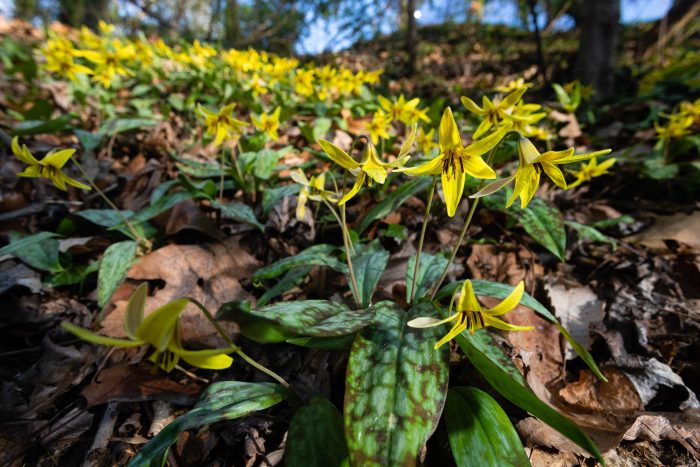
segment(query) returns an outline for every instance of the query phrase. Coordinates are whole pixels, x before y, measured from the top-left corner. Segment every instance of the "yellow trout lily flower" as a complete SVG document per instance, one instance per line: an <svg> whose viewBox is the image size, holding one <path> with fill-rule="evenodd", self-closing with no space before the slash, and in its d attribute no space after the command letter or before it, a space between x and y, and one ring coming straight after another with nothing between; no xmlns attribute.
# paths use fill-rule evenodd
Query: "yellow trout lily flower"
<svg viewBox="0 0 700 467"><path fill-rule="evenodd" d="M247 127L247 123L233 118L232 113L235 107L234 102L223 107L217 112L212 112L199 104L197 109L199 113L205 120L206 130L207 134L215 137L214 142L215 145L220 145L225 138L235 134L240 134Z"/></svg>
<svg viewBox="0 0 700 467"><path fill-rule="evenodd" d="M388 163L382 162L379 158L376 148L372 142L368 141L363 150L361 162L357 162L348 154L340 148L329 141L323 140L319 140L319 144L329 158L352 174L357 177L354 185L351 190L342 197L338 204L342 205L357 194L363 185L366 178L369 177L368 185L371 186L373 181L382 184L384 183L388 173L387 169L399 168L403 166L410 157L408 153L412 148L415 139L416 127L414 126L405 140L395 161Z"/></svg>
<svg viewBox="0 0 700 467"><path fill-rule="evenodd" d="M508 93L522 89L528 89L534 85L526 82L523 78L519 78L509 81L507 84L496 87L497 91L505 93Z"/></svg>
<svg viewBox="0 0 700 467"><path fill-rule="evenodd" d="M556 166L587 160L602 155L609 154L611 150L607 149L590 153L574 155L574 148L558 151L548 151L541 154L528 138L521 137L518 144L519 165L514 174L508 177L490 184L471 197L476 199L493 193L515 180L514 190L506 206L510 207L516 198L520 197L521 207L525 208L532 199L539 186L541 173L543 173L549 177L555 185L563 189L568 188L562 171Z"/></svg>
<svg viewBox="0 0 700 467"><path fill-rule="evenodd" d="M568 185L568 188L573 188L585 182L590 182L592 178L604 175L608 173L608 169L617 161L614 157L606 160L600 164L597 163L597 158L593 157L587 164L582 164L579 169L571 172L576 178L574 182Z"/></svg>
<svg viewBox="0 0 700 467"><path fill-rule="evenodd" d="M279 138L278 131L280 124L280 116L281 108L277 107L272 114L263 113L259 116L252 115L251 118L253 124L257 129L266 134L273 140L277 140Z"/></svg>
<svg viewBox="0 0 700 467"><path fill-rule="evenodd" d="M496 317L503 315L517 307L524 291L524 284L522 280L505 299L493 308L483 309L477 299L472 284L470 280L465 280L462 287L460 296L458 300L455 313L443 320L427 317L420 317L409 321L407 325L414 328L424 328L438 326L449 322L456 321L448 333L436 343L434 348L437 349L457 336L468 328L471 334L482 328L489 326L508 331L525 331L533 329L533 326L517 326L508 323Z"/></svg>
<svg viewBox="0 0 700 467"><path fill-rule="evenodd" d="M295 182L300 184L301 188L298 196L296 212L297 219L300 220L304 218L306 204L309 199L320 202L324 200L335 204L338 200L337 194L325 189L325 174L319 174L308 179L301 169L291 172L291 177Z"/></svg>
<svg viewBox="0 0 700 467"><path fill-rule="evenodd" d="M438 147L438 143L434 142L434 137L435 129L430 129L427 133L423 127L419 127L416 139L416 144L421 150L424 155L429 156L434 148Z"/></svg>
<svg viewBox="0 0 700 467"><path fill-rule="evenodd" d="M499 143L509 130L508 126L502 127L488 136L471 144L467 147L463 147L458 128L449 106L443 113L439 128L439 142L440 154L433 159L419 166L397 170L410 175L441 174L442 187L448 214L453 217L462 198L466 174L482 179L494 179L496 175L492 168L488 166L481 156L493 148Z"/></svg>
<svg viewBox="0 0 700 467"><path fill-rule="evenodd" d="M365 129L369 134L371 139L374 144L378 144L380 138L387 139L390 137L388 130L391 120L389 116L385 112L380 109L374 113L371 121L365 124Z"/></svg>
<svg viewBox="0 0 700 467"><path fill-rule="evenodd" d="M379 94L378 98L380 105L385 112L389 115L392 121L400 121L407 125L410 125L411 116L414 111L420 102L420 98L416 98L406 101L403 94L394 102ZM425 120L429 121L426 115Z"/></svg>
<svg viewBox="0 0 700 467"><path fill-rule="evenodd" d="M82 189L89 190L92 188L69 177L62 172L62 168L75 152L75 148L49 152L40 162L35 158L24 144L20 147L18 137L14 137L11 144L13 154L21 161L29 165L28 167L17 175L21 177L36 178L47 178L59 189L66 191L66 184Z"/></svg>
<svg viewBox="0 0 700 467"><path fill-rule="evenodd" d="M494 99L492 102L487 96L483 96L482 101L482 107L480 107L468 97L462 96L461 101L467 110L481 117L482 121L474 133L473 137L477 139L488 131L491 127L496 125L505 120L509 120L509 116L513 113L513 109L520 100L525 92L527 88L521 88L512 92L502 99Z"/></svg>
<svg viewBox="0 0 700 467"><path fill-rule="evenodd" d="M217 349L195 350L187 350L182 347L179 334L179 316L189 302L189 299L179 299L171 302L155 310L144 318L144 309L147 293L147 284L140 285L132 295L126 307L125 312L124 326L128 339L112 338L96 334L67 322L61 324L62 328L70 332L79 338L94 344L126 348L135 347L148 344L154 347L155 351L149 358L152 362L158 364L165 372L170 372L177 364L180 358L195 367L215 370L228 368L234 360L226 354L236 351L237 347Z"/></svg>

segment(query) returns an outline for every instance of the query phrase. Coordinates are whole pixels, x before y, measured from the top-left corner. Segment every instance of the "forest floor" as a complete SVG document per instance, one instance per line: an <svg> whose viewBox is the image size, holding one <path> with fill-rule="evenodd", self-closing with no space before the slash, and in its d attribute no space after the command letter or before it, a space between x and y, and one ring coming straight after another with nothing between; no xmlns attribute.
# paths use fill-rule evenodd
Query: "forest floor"
<svg viewBox="0 0 700 467"><path fill-rule="evenodd" d="M618 163L610 175L565 192L544 185L537 194L556 205L567 225L565 261L558 260L496 203L483 203L447 279L470 277L514 284L524 279L526 291L552 311L594 358L610 383L601 383L567 345L556 327L522 306L514 320L536 325L531 333L505 333L498 339L538 396L579 424L596 441L609 465L700 465L700 230L699 172L681 170L672 178L652 178L640 167L657 142L651 122L659 112L672 112L678 96L670 93L653 101L634 99L631 92L608 104L574 138L577 143L613 148ZM142 352L88 345L63 331L59 325L64 319L88 327L98 313L95 278L69 286L53 285L45 273L11 254L0 257L1 338L0 343L0 465L124 465L165 424L190 409L209 382L224 380L267 381L266 377L237 358L230 369L214 372L154 372ZM217 215L210 202L185 198L149 221L166 240L129 269L127 281L116 290L102 320L103 329L119 329L125 304L138 281L149 281L157 303L192 295L213 309L226 302L259 299L265 291L250 280L257 269L317 243L342 244L339 230L324 221L298 221L294 214L296 196L285 196L268 208L251 199L264 230ZM387 69L382 86L391 96L404 92L441 107L476 89L490 89L516 75L537 80L536 60L529 36L503 29L503 35L459 37L453 30L440 37L438 28L421 33L430 39L421 44L422 73L412 79L399 77L396 50L370 42L355 50L319 60ZM8 122L1 131L0 232L9 242L9 232L58 231L70 216L75 234L58 239L60 253L80 265L99 257L114 237L79 218L79 211L106 207L95 194L62 193L37 180L18 180L15 174L22 169L9 150L12 131ZM135 211L145 208L160 185L176 179L179 166L168 153L191 143L183 122L175 118L146 129L116 134L84 166L119 208ZM267 411L185 432L170 451L170 465L280 465L292 412L282 404ZM341 407L348 351L309 349L285 343L264 346L238 336L234 339L248 354L286 379L304 399L319 394ZM453 383L464 383L484 389L502 404L518 431L533 465L591 465L595 463L582 449L494 392L454 345L451 359ZM374 298L405 301L404 269L414 250L425 207L424 196L416 196L370 225L364 235L378 239L391 256ZM305 281L281 295L284 299L347 298L343 275L315 266ZM464 201L453 218L435 210L425 242L426 252L437 253L456 240L469 204ZM576 44L570 36L556 36L545 42L549 79L561 82L570 76ZM280 131L282 140L274 147L292 146L279 162L288 169L311 160L298 127L309 120L292 118ZM452 465L445 424L440 424L421 456L425 466ZM32 151L77 145L73 134L34 135L27 143ZM187 342L217 342L207 322L188 314ZM28 90L6 78L0 84L0 111L9 123L12 97ZM347 209L352 227L376 201L365 196ZM38 96L58 106L66 105L62 87L41 86ZM408 226L404 236L389 237L383 233L395 223ZM677 156L697 161L697 147ZM331 128L335 141L348 137L343 129ZM574 228L578 224L596 227L595 234ZM545 87L533 93L555 99ZM103 450L91 450L104 437Z"/></svg>

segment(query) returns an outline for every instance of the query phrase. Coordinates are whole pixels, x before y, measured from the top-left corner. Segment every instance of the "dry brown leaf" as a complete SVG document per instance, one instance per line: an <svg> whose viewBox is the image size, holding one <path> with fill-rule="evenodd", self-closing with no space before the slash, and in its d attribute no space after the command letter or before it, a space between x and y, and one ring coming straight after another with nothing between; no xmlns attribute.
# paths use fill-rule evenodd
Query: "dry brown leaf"
<svg viewBox="0 0 700 467"><path fill-rule="evenodd" d="M196 299L214 314L223 303L239 300L254 300L252 296L241 287L239 280L250 277L259 266L259 262L239 245L239 237L232 237L224 242L199 245L169 245L159 249L143 257L130 269L127 277L136 280L161 280L166 284L146 301L146 314L177 298L188 297ZM196 342L205 345L216 345L215 331L195 305L189 304L182 313L181 320L183 341L190 343ZM123 300L115 303L115 308L103 321L103 333L112 337L125 337L123 326L123 314L127 301Z"/></svg>
<svg viewBox="0 0 700 467"><path fill-rule="evenodd" d="M576 407L597 412L633 412L643 410L644 405L634 386L623 372L615 368L602 368L602 372L609 381L605 383L596 378L590 370L582 370L579 375L579 380L567 385L559 391L559 395L568 403Z"/></svg>
<svg viewBox="0 0 700 467"><path fill-rule="evenodd" d="M653 225L639 234L628 238L629 241L637 242L646 245L653 249L667 250L665 240L672 240L689 246L696 251L700 251L700 212L696 211L689 215L681 213L670 216L662 216L658 217Z"/></svg>

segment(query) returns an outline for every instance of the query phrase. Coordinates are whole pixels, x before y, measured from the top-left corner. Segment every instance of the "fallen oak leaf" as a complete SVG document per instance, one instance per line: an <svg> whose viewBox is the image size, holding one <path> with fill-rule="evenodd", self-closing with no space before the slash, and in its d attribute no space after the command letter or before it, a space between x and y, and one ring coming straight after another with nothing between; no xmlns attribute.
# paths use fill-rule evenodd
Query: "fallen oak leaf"
<svg viewBox="0 0 700 467"><path fill-rule="evenodd" d="M255 299L240 284L239 280L249 278L260 265L258 261L240 246L238 237L233 237L223 242L198 245L180 245L172 244L157 250L141 258L139 262L132 266L127 275L129 279L140 281L162 281L166 284L147 299L145 307L146 314L176 299L187 297L197 300L214 314L222 304L226 302ZM194 304L188 304L181 316L182 334L182 342L214 347L219 344L215 330ZM123 316L127 301L123 300L115 303L114 309L103 321L102 333L110 337L122 338L126 336L123 325ZM235 325L225 322L223 326L229 333L235 331Z"/></svg>

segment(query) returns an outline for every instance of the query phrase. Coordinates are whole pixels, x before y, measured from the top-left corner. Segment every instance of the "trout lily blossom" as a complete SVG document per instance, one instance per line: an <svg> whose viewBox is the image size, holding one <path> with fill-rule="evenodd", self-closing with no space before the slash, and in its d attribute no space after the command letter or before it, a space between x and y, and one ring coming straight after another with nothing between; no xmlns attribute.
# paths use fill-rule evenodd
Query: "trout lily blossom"
<svg viewBox="0 0 700 467"><path fill-rule="evenodd" d="M574 155L574 148L558 151L548 151L541 154L528 138L521 137L518 144L519 165L514 174L501 180L491 183L475 194L470 197L475 198L483 197L493 193L515 180L514 190L506 206L510 207L516 199L520 198L522 208L525 208L534 196L539 186L542 172L549 177L555 185L563 189L568 188L563 174L558 165L573 163L588 160L598 156L610 153L609 149L583 154Z"/></svg>
<svg viewBox="0 0 700 467"><path fill-rule="evenodd" d="M578 170L570 171L576 178L575 182L568 184L568 188L573 188L585 182L590 182L593 178L607 174L610 167L616 162L616 158L610 158L599 164L598 165L597 158L594 157L586 164L581 165Z"/></svg>
<svg viewBox="0 0 700 467"><path fill-rule="evenodd" d="M154 347L156 351L148 358L167 372L171 371L181 359L198 368L218 370L228 368L232 363L233 359L225 354L237 351L237 347L217 349L195 350L188 350L183 348L180 340L179 327L179 316L189 302L188 298L175 300L155 310L144 318L144 308L147 295L147 284L140 285L132 295L125 309L124 327L128 339L112 338L96 334L67 322L62 323L63 328L83 340L95 344L126 348L142 346L148 344Z"/></svg>
<svg viewBox="0 0 700 467"><path fill-rule="evenodd" d="M467 146L463 147L458 128L449 106L444 112L441 119L438 136L440 153L437 157L419 166L408 168L404 168L397 170L413 176L428 174L436 175L441 174L442 185L447 211L450 217L454 216L463 194L465 178L467 174L480 179L494 179L496 175L492 168L488 166L481 156L489 151L499 144L510 128L509 124L502 126L490 135Z"/></svg>
<svg viewBox="0 0 700 467"><path fill-rule="evenodd" d="M498 318L512 310L520 303L524 290L524 283L521 281L506 298L493 308L483 309L477 299L471 281L466 279L463 284L456 308L456 312L447 318L441 320L429 317L420 317L412 320L407 323L409 327L418 328L433 327L455 321L454 325L446 335L436 343L434 348L437 349L469 328L471 334L484 327L490 326L507 331L526 331L534 328L530 326L519 326L508 323Z"/></svg>
<svg viewBox="0 0 700 467"><path fill-rule="evenodd" d="M70 185L85 190L90 190L90 187L71 178L62 172L62 168L75 152L75 149L67 149L49 152L40 162L30 152L26 145L22 144L20 148L18 137L14 137L11 145L13 154L21 161L29 165L28 167L17 175L21 177L36 178L47 178L59 189L66 191L66 185Z"/></svg>
<svg viewBox="0 0 700 467"><path fill-rule="evenodd" d="M197 107L198 113L205 119L206 130L207 134L214 136L214 144L217 146L221 144L225 138L234 134L240 134L247 127L247 123L236 119L231 115L235 107L235 102L222 107L218 112L213 112L200 105Z"/></svg>
<svg viewBox="0 0 700 467"><path fill-rule="evenodd" d="M380 184L384 183L388 174L388 169L394 169L402 167L407 162L410 157L408 153L412 148L415 139L416 129L415 124L404 142L395 161L388 163L382 162L379 158L376 147L371 141L367 141L362 153L362 157L360 162L355 161L350 155L337 146L330 142L325 140L319 140L319 144L329 158L352 174L357 177L353 187L339 200L338 205L342 205L355 196L363 185L366 178L369 178L368 183L369 187L374 181Z"/></svg>
<svg viewBox="0 0 700 467"><path fill-rule="evenodd" d="M494 99L492 102L487 96L483 96L482 101L482 107L480 107L468 97L462 96L461 101L467 110L481 117L482 121L475 131L473 137L477 140L492 127L497 125L502 122L510 120L510 117L513 113L514 108L520 100L527 89L523 87L512 92L502 99Z"/></svg>
<svg viewBox="0 0 700 467"><path fill-rule="evenodd" d="M299 169L290 173L291 178L297 183L302 185L298 196L296 212L296 216L299 221L305 217L305 209L307 201L311 200L319 202L325 201L335 203L338 201L337 194L325 189L325 174L319 174L308 179L302 170Z"/></svg>

